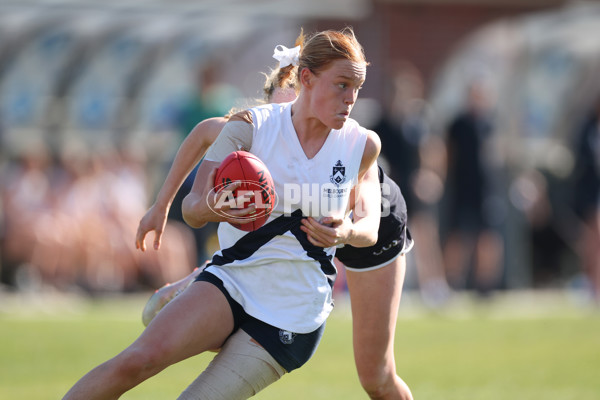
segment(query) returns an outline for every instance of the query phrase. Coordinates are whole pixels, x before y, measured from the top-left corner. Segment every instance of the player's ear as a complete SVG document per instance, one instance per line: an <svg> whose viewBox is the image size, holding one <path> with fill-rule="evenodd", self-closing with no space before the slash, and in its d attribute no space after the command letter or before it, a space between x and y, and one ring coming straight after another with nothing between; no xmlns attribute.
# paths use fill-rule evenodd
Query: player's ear
<svg viewBox="0 0 600 400"><path fill-rule="evenodd" d="M300 74L299 79L302 86L310 87L314 83L315 75L310 69L305 67L300 72Z"/></svg>

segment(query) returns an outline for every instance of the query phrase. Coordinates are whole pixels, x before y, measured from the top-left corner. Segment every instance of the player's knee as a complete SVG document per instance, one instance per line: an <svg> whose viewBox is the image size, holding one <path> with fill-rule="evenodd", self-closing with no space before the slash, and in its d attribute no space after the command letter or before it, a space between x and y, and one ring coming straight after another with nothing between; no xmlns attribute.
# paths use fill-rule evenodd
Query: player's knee
<svg viewBox="0 0 600 400"><path fill-rule="evenodd" d="M384 398L384 396L387 392L387 387L386 383L384 379L380 379L380 377L370 376L365 377L361 377L360 380L362 386L364 390L371 399L379 399Z"/></svg>
<svg viewBox="0 0 600 400"><path fill-rule="evenodd" d="M384 398L393 386L395 375L395 371L379 363L373 362L360 365L357 366L360 383L365 391L371 399L379 399Z"/></svg>
<svg viewBox="0 0 600 400"><path fill-rule="evenodd" d="M391 398L405 400L413 400L411 392L409 388L403 380L396 374L395 367L381 364L372 364L373 368L358 368L360 383L370 399L387 399Z"/></svg>

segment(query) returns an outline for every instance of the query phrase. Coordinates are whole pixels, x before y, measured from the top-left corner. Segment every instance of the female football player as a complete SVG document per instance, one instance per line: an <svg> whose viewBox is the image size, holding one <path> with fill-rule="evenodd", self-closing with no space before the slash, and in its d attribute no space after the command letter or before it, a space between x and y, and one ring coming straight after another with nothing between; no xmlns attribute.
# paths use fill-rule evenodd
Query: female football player
<svg viewBox="0 0 600 400"><path fill-rule="evenodd" d="M407 399L413 398L408 387L396 374L394 351L394 335L406 264L405 255L411 248L413 243L407 228L407 215L406 204L398 186L379 167L378 176L382 191L382 214L379 227L377 244L369 247L356 247L348 245L337 249L336 256L345 266L352 306L354 351L356 364L360 380L366 392L373 398L392 399L396 398ZM145 236L151 231L155 231L154 248L159 249L163 229L172 199L181 184L215 139L226 122L226 118L214 118L198 123L181 147L155 203L141 220L136 238L136 247L145 250ZM297 89L296 70L293 61L300 47L289 49L283 47L275 49L274 57L280 61L280 66L267 77L264 92L266 101L277 103L294 101ZM143 314L143 321L146 326L164 305L190 285L199 273L195 271L181 280L165 286L155 292L146 305Z"/></svg>
<svg viewBox="0 0 600 400"><path fill-rule="evenodd" d="M183 203L184 218L191 227L200 227L209 222L219 222L219 238L221 249L191 285L164 308L152 321L138 339L118 355L95 368L79 380L66 395L64 399L114 399L174 363L214 348L224 348L199 378L201 383L182 395L206 399L226 398L230 399L247 398L283 375L303 365L313 354L321 338L325 321L332 308L332 277L336 272L332 259L337 245L369 246L375 244L380 215L380 191L369 187L361 187L365 197L361 212L355 212L351 220L345 212L356 207L351 202L356 185L366 186L377 179L366 178L376 174L376 161L381 145L376 134L363 128L349 116L365 78L367 63L362 48L350 28L342 30L317 32L305 42L298 58L299 93L295 102L258 106L232 116L200 165L194 185ZM241 210L223 209L229 216L213 212L220 199L212 190L215 169L229 153L243 147L263 160L271 173L278 193L300 188L300 198L290 202L280 201L265 225L253 232L240 231L227 222L240 222L255 210L252 206ZM335 181L331 178L334 166L345 168ZM305 187L317 187L318 193L306 192ZM233 182L230 187L233 191L240 183Z"/></svg>

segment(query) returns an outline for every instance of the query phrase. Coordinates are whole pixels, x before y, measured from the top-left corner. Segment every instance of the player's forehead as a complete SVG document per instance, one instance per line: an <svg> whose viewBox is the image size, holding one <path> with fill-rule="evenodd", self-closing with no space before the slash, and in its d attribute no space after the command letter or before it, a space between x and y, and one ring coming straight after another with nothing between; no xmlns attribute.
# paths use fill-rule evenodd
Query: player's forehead
<svg viewBox="0 0 600 400"><path fill-rule="evenodd" d="M343 79L361 84L365 81L367 64L363 62L358 62L345 59L339 59L331 62L328 67L324 70L331 79Z"/></svg>

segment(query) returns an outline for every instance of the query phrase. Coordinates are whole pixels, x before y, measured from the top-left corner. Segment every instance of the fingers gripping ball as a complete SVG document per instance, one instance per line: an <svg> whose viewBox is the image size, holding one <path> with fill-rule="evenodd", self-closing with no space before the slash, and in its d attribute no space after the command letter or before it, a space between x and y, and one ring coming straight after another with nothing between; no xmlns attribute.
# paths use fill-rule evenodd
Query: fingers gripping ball
<svg viewBox="0 0 600 400"><path fill-rule="evenodd" d="M236 181L240 181L242 185L222 199L232 209L241 209L255 203L255 212L244 217L249 222L238 224L231 224L242 231L253 231L264 225L274 208L276 197L273 180L266 166L257 156L245 151L236 151L228 155L219 166L215 175L214 187L216 194L227 190L227 185ZM224 215L229 216L226 211L217 211Z"/></svg>

